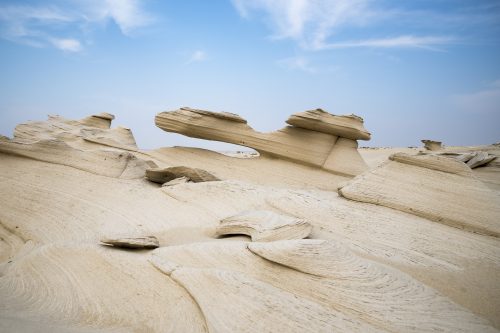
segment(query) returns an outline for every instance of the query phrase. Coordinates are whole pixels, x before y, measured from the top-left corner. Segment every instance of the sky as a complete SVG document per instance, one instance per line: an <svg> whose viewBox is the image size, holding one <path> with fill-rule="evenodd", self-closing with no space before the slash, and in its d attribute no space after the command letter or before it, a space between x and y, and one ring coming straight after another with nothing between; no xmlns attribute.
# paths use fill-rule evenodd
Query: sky
<svg viewBox="0 0 500 333"><path fill-rule="evenodd" d="M190 146L221 150L233 150L239 147L190 138L162 131L154 125L155 114L184 106L237 113L258 131L272 131L283 127L290 114L312 109L321 108L334 114L356 114L364 118L366 127L372 134L372 141L360 141L360 146L421 146L420 139L440 140L446 145L465 145L488 144L500 141L500 1L470 0L165 0L50 0L42 1L0 0L0 133L10 137L16 124L32 120L43 120L51 113L75 120L101 111L116 115L113 126L122 125L131 128L140 147L150 149L168 146Z"/></svg>

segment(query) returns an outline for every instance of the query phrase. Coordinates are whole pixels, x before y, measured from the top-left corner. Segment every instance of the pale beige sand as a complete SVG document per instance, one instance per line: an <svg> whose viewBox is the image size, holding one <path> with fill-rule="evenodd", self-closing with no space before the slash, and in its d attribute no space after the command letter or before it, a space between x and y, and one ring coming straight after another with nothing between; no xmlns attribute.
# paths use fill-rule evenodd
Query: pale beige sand
<svg viewBox="0 0 500 333"><path fill-rule="evenodd" d="M383 206L349 200L338 195L336 188L352 180L317 168L266 156L242 159L194 148L168 148L138 152L108 146L124 134L101 133L103 143L88 142L70 127L67 141L58 132L58 139L67 144L68 163L53 159L58 150L49 145L48 155L39 149L34 155L16 153L18 143L0 140L0 211L0 331L53 332L155 332L360 331L413 332L435 331L458 332L495 332L500 326L500 239L460 229L420 216ZM269 211L307 221L313 227L309 239L258 243L245 236L216 238L216 229L222 220L243 211ZM223 181L184 183L163 187L140 177L122 177L127 167L117 155L131 153L138 162L130 166L132 176L140 173L151 159L158 167L185 166L204 169ZM153 250L127 250L99 245L102 238L144 237L149 235L158 238L160 248ZM359 149L371 169L387 161L387 157L397 151L417 153L418 149ZM73 124L77 127L92 124L104 131L110 119L95 117ZM487 175L489 187L499 182L497 165L485 167L496 170ZM472 171L473 177L490 171L479 168ZM482 186L476 178L469 186L475 190ZM490 189L492 194L500 197L498 190ZM490 152L497 153L497 148L489 147ZM432 176L439 171L427 169Z"/></svg>

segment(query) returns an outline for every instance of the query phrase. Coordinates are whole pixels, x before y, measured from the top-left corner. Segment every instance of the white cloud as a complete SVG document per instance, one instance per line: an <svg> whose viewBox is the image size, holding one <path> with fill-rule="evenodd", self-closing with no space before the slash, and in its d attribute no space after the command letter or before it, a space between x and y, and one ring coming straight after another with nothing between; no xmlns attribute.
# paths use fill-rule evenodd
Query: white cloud
<svg viewBox="0 0 500 333"><path fill-rule="evenodd" d="M201 62L206 60L207 59L207 55L205 51L199 50L195 50L197 51L193 52L187 63L188 64L196 62Z"/></svg>
<svg viewBox="0 0 500 333"><path fill-rule="evenodd" d="M353 41L336 42L323 45L323 48L328 49L352 48L361 47L386 48L420 48L434 50L439 50L434 46L448 44L453 42L457 39L451 37L435 36L398 36L400 37L377 39L372 39Z"/></svg>
<svg viewBox="0 0 500 333"><path fill-rule="evenodd" d="M300 56L296 56L298 57L293 57L282 59L278 61L278 65L279 65L288 69L295 70L299 70L307 73L311 73L312 74L317 72L317 69L310 64L309 60L304 57Z"/></svg>
<svg viewBox="0 0 500 333"><path fill-rule="evenodd" d="M377 48L407 47L431 49L436 49L432 46L445 44L450 42L450 37L432 36L420 36L403 35L391 38L371 39L363 39L356 41L334 42L330 40L343 29L350 27L363 27L402 14L396 10L380 10L373 7L373 1L369 0L232 0L233 4L242 17L249 18L253 11L264 12L273 31L273 38L289 38L297 41L302 48L312 50L319 50L337 48L368 47Z"/></svg>
<svg viewBox="0 0 500 333"><path fill-rule="evenodd" d="M102 25L109 21L115 22L123 34L128 36L137 29L151 23L153 18L142 9L141 0L75 0L71 1L54 0L46 2L42 5L0 5L0 37L19 43L38 47L53 46L64 51L77 52L82 50L83 46L79 40L89 29L96 25ZM60 38L61 30L65 35L72 34L70 38Z"/></svg>
<svg viewBox="0 0 500 333"><path fill-rule="evenodd" d="M500 80L496 80L483 90L465 94L460 94L452 96L452 101L455 107L459 110L468 112L487 113L496 113L500 114Z"/></svg>
<svg viewBox="0 0 500 333"><path fill-rule="evenodd" d="M78 40L74 39L62 39L52 38L50 41L55 47L63 51L72 52L79 52L82 50L82 46L80 42Z"/></svg>

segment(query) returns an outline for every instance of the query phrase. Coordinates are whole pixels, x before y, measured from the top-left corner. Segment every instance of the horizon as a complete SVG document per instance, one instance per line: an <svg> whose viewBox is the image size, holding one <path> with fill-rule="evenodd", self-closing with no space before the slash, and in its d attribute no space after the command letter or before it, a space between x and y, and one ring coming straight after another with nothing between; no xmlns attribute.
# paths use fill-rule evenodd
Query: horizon
<svg viewBox="0 0 500 333"><path fill-rule="evenodd" d="M102 111L116 115L112 127L120 125L130 127L140 148L151 149L168 146L188 146L217 150L243 150L238 146L190 138L162 131L153 124L156 113L186 106L213 111L224 111L239 114L256 130L266 132L281 129L291 113L320 108L337 115L353 113L362 117L373 139L359 142L360 147L396 147L421 146L420 139L438 140L447 146L492 144L500 141L500 3L496 1L423 1L402 4L396 1L296 0L285 1L257 0L194 1L174 2L128 0L16 1L6 0L0 6L0 58L2 77L0 81L0 134L11 137L14 127L29 120L43 121L49 113L76 120Z"/></svg>

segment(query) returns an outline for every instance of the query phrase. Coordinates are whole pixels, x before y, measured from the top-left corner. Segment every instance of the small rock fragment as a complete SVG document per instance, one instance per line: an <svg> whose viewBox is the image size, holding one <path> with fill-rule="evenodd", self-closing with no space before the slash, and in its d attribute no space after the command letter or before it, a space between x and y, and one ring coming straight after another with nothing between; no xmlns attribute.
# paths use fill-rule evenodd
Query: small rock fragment
<svg viewBox="0 0 500 333"><path fill-rule="evenodd" d="M159 247L159 243L158 239L154 236L146 236L142 237L120 238L111 239L105 238L100 241L105 245L116 247L135 249L153 249Z"/></svg>

